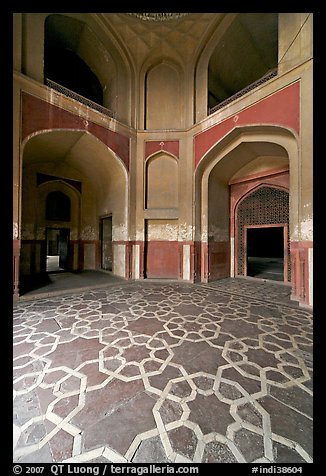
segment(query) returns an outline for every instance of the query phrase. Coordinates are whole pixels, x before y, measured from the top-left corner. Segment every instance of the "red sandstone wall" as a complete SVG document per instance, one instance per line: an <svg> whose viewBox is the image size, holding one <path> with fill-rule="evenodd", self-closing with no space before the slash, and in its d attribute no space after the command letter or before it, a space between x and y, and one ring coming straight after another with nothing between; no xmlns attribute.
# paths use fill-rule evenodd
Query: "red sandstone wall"
<svg viewBox="0 0 326 476"><path fill-rule="evenodd" d="M146 243L145 252L146 278L163 278L178 279L180 266L179 261L179 243L176 241L150 241Z"/></svg>
<svg viewBox="0 0 326 476"><path fill-rule="evenodd" d="M210 149L233 129L236 127L248 125L276 125L292 129L294 132L299 133L300 117L300 83L296 82L247 108L204 131L195 136L194 141L194 167L196 168L199 163L204 156Z"/></svg>
<svg viewBox="0 0 326 476"><path fill-rule="evenodd" d="M120 157L129 170L129 138L111 130L98 125L89 121L85 121L84 118L67 111L26 93L22 93L22 139L24 139L29 135L38 131L58 129L83 130L88 131L110 148Z"/></svg>
<svg viewBox="0 0 326 476"><path fill-rule="evenodd" d="M304 242L291 242L290 248L291 262L291 279L292 289L291 298L297 300L303 304L307 304L312 305L309 301L309 259L308 257L309 249L313 247L313 241L306 241Z"/></svg>
<svg viewBox="0 0 326 476"><path fill-rule="evenodd" d="M145 146L145 159L156 152L161 151L169 152L174 155L174 156L179 158L179 142L178 140L176 141L146 141Z"/></svg>

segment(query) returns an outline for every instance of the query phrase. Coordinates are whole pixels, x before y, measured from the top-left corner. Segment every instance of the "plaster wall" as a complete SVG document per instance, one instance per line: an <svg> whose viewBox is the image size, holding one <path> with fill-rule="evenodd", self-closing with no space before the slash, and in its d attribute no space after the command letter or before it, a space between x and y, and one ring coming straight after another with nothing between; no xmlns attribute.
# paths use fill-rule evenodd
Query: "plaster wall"
<svg viewBox="0 0 326 476"><path fill-rule="evenodd" d="M281 74L306 61L312 58L313 51L313 13L279 13L279 33L278 56L278 65L279 73Z"/></svg>
<svg viewBox="0 0 326 476"><path fill-rule="evenodd" d="M22 13L22 35L21 37L22 43L21 47L22 51L21 72L31 78L43 84L43 68L44 62L43 58L44 54L44 21L47 14L41 13L32 13L34 14Z"/></svg>
<svg viewBox="0 0 326 476"><path fill-rule="evenodd" d="M147 220L147 241L178 241L178 220L157 220L151 219L153 220Z"/></svg>
<svg viewBox="0 0 326 476"><path fill-rule="evenodd" d="M22 27L23 29L22 20L22 13L15 13L13 16L13 68L17 71L21 71L22 65Z"/></svg>
<svg viewBox="0 0 326 476"><path fill-rule="evenodd" d="M95 245L92 243L85 243L83 247L84 251L84 269L95 269Z"/></svg>
<svg viewBox="0 0 326 476"><path fill-rule="evenodd" d="M267 156L269 157L259 157L253 160L244 166L232 176L230 182L234 183L237 179L241 180L246 177L251 178L249 177L257 174L264 173L269 171L271 172L277 169L284 167L288 167L288 158L284 157L273 157Z"/></svg>
<svg viewBox="0 0 326 476"><path fill-rule="evenodd" d="M313 132L313 104L312 100L313 94L313 77L312 68L305 70L302 75L301 84L301 123L300 146L300 186L298 193L300 196L300 217L301 226L295 239L303 241L313 241L313 155L314 157L313 142L314 135Z"/></svg>
<svg viewBox="0 0 326 476"><path fill-rule="evenodd" d="M175 159L166 154L161 154L155 156L147 161L146 166L146 208L178 208L178 164Z"/></svg>
<svg viewBox="0 0 326 476"><path fill-rule="evenodd" d="M182 91L182 84L179 72L174 67L164 63L155 66L147 72L146 81L146 114L145 129L181 129L184 125Z"/></svg>
<svg viewBox="0 0 326 476"><path fill-rule="evenodd" d="M126 248L124 244L116 244L115 242L113 249L113 273L118 276L122 277L126 277Z"/></svg>

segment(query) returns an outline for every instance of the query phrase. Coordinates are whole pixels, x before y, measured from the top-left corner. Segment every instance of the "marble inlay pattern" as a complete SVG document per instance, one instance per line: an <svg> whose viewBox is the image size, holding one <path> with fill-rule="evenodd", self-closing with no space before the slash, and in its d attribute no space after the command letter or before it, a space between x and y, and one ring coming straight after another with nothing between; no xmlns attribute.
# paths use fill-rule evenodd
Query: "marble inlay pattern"
<svg viewBox="0 0 326 476"><path fill-rule="evenodd" d="M287 286L234 279L226 279L216 283L191 285L182 283L128 282L101 289L92 289L78 293L19 302L14 307L13 331L14 377L14 462L90 462L94 461L155 463L244 462L312 462L312 312L290 304Z"/></svg>

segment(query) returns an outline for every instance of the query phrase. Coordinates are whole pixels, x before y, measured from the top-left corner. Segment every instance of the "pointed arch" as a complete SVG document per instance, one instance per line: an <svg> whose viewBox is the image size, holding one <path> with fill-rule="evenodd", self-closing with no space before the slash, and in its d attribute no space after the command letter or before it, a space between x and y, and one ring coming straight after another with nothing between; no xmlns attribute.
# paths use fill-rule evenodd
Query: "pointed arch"
<svg viewBox="0 0 326 476"><path fill-rule="evenodd" d="M165 209L178 208L178 196L179 170L177 158L171 153L164 151L159 151L154 153L145 160L145 188L144 192L145 206L146 209Z"/></svg>
<svg viewBox="0 0 326 476"><path fill-rule="evenodd" d="M289 193L288 188L277 183L275 178L275 182L262 180L259 184L250 188L236 203L231 209L232 216L230 221L234 224L234 230L230 231L234 238L234 269L230 271L236 276L241 275L247 276L247 259L249 255L247 245L247 229L252 228L268 231L275 227L279 227L283 229L283 242L282 246L283 262L283 281L288 283L291 279L290 252L290 243L288 231L289 217ZM265 248L266 254L270 250Z"/></svg>
<svg viewBox="0 0 326 476"><path fill-rule="evenodd" d="M22 176L22 193L21 197L22 209L21 223L22 233L22 265L26 274L41 270L34 262L40 263L44 257L46 227L69 228L69 245L71 249L71 257L70 262L74 269L95 269L100 266L100 217L110 214L113 222L112 233L113 241L120 243L128 240L128 214L129 178L125 165L121 159L99 139L87 131L75 130L52 130L36 132L25 138L21 152ZM50 221L46 218L45 207L47 195L51 192L63 192L69 197L71 204L71 218L68 222L60 220ZM119 254L124 255L124 247L117 243L115 265L113 272L118 275L125 276L124 258L119 260ZM43 180L37 179L38 174Z"/></svg>
<svg viewBox="0 0 326 476"><path fill-rule="evenodd" d="M251 157L246 157L240 154L235 155L234 152L242 144L246 144L263 143L278 147L278 149L289 161L290 186L289 187L291 199L290 204L290 227L291 239L295 239L300 229L300 197L298 193L300 189L301 179L299 165L299 152L298 139L291 130L276 126L255 126L250 126L238 127L234 129L209 149L195 170L194 191L196 198L196 210L195 214L196 232L196 239L207 241L208 231L208 183L210 175L215 166L219 166L221 179L224 183L228 183L232 175L243 165L251 160Z"/></svg>
<svg viewBox="0 0 326 476"><path fill-rule="evenodd" d="M160 55L156 57L152 55L146 60L141 69L140 74L140 125L145 129L182 129L185 124L185 120L184 107L185 103L184 90L184 71L179 62L176 61L170 57Z"/></svg>
<svg viewBox="0 0 326 476"><path fill-rule="evenodd" d="M224 258L223 274L233 275L234 263L234 236L230 227L230 200L229 183L232 176L242 167L257 157L257 151L264 155L278 155L288 159L289 165L289 190L290 194L289 225L290 240L294 240L300 224L300 197L298 191L300 187L299 150L297 139L292 132L284 128L269 126L248 126L237 128L233 130L214 145L205 155L195 171L194 192L196 198L195 221L195 240L200 242L202 251L200 272L203 280L209 280L209 247L213 247L213 243L219 243L218 247L223 248ZM215 206L210 206L213 199Z"/></svg>

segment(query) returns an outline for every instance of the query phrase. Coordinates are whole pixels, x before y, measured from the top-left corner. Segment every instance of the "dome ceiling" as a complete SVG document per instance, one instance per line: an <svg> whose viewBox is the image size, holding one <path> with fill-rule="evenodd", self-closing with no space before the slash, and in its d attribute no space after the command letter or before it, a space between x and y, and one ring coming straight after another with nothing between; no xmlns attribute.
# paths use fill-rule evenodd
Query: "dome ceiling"
<svg viewBox="0 0 326 476"><path fill-rule="evenodd" d="M263 76L269 71L273 70L277 63L278 13L242 13L238 14L218 13L99 13L98 15L108 28L118 36L122 45L128 50L136 70L140 71L144 64L159 57L168 58L183 66L185 71L194 67L204 47L214 37L215 47L211 49L211 53L208 69L209 109L213 107Z"/></svg>
<svg viewBox="0 0 326 476"><path fill-rule="evenodd" d="M146 14L140 13L97 13L96 15L106 24L109 30L113 30L138 66L151 54L157 52L168 57L172 57L184 64L189 62L192 58L196 57L196 53L202 42L214 25L218 24L224 17L226 13L184 13L162 14L150 13Z"/></svg>

